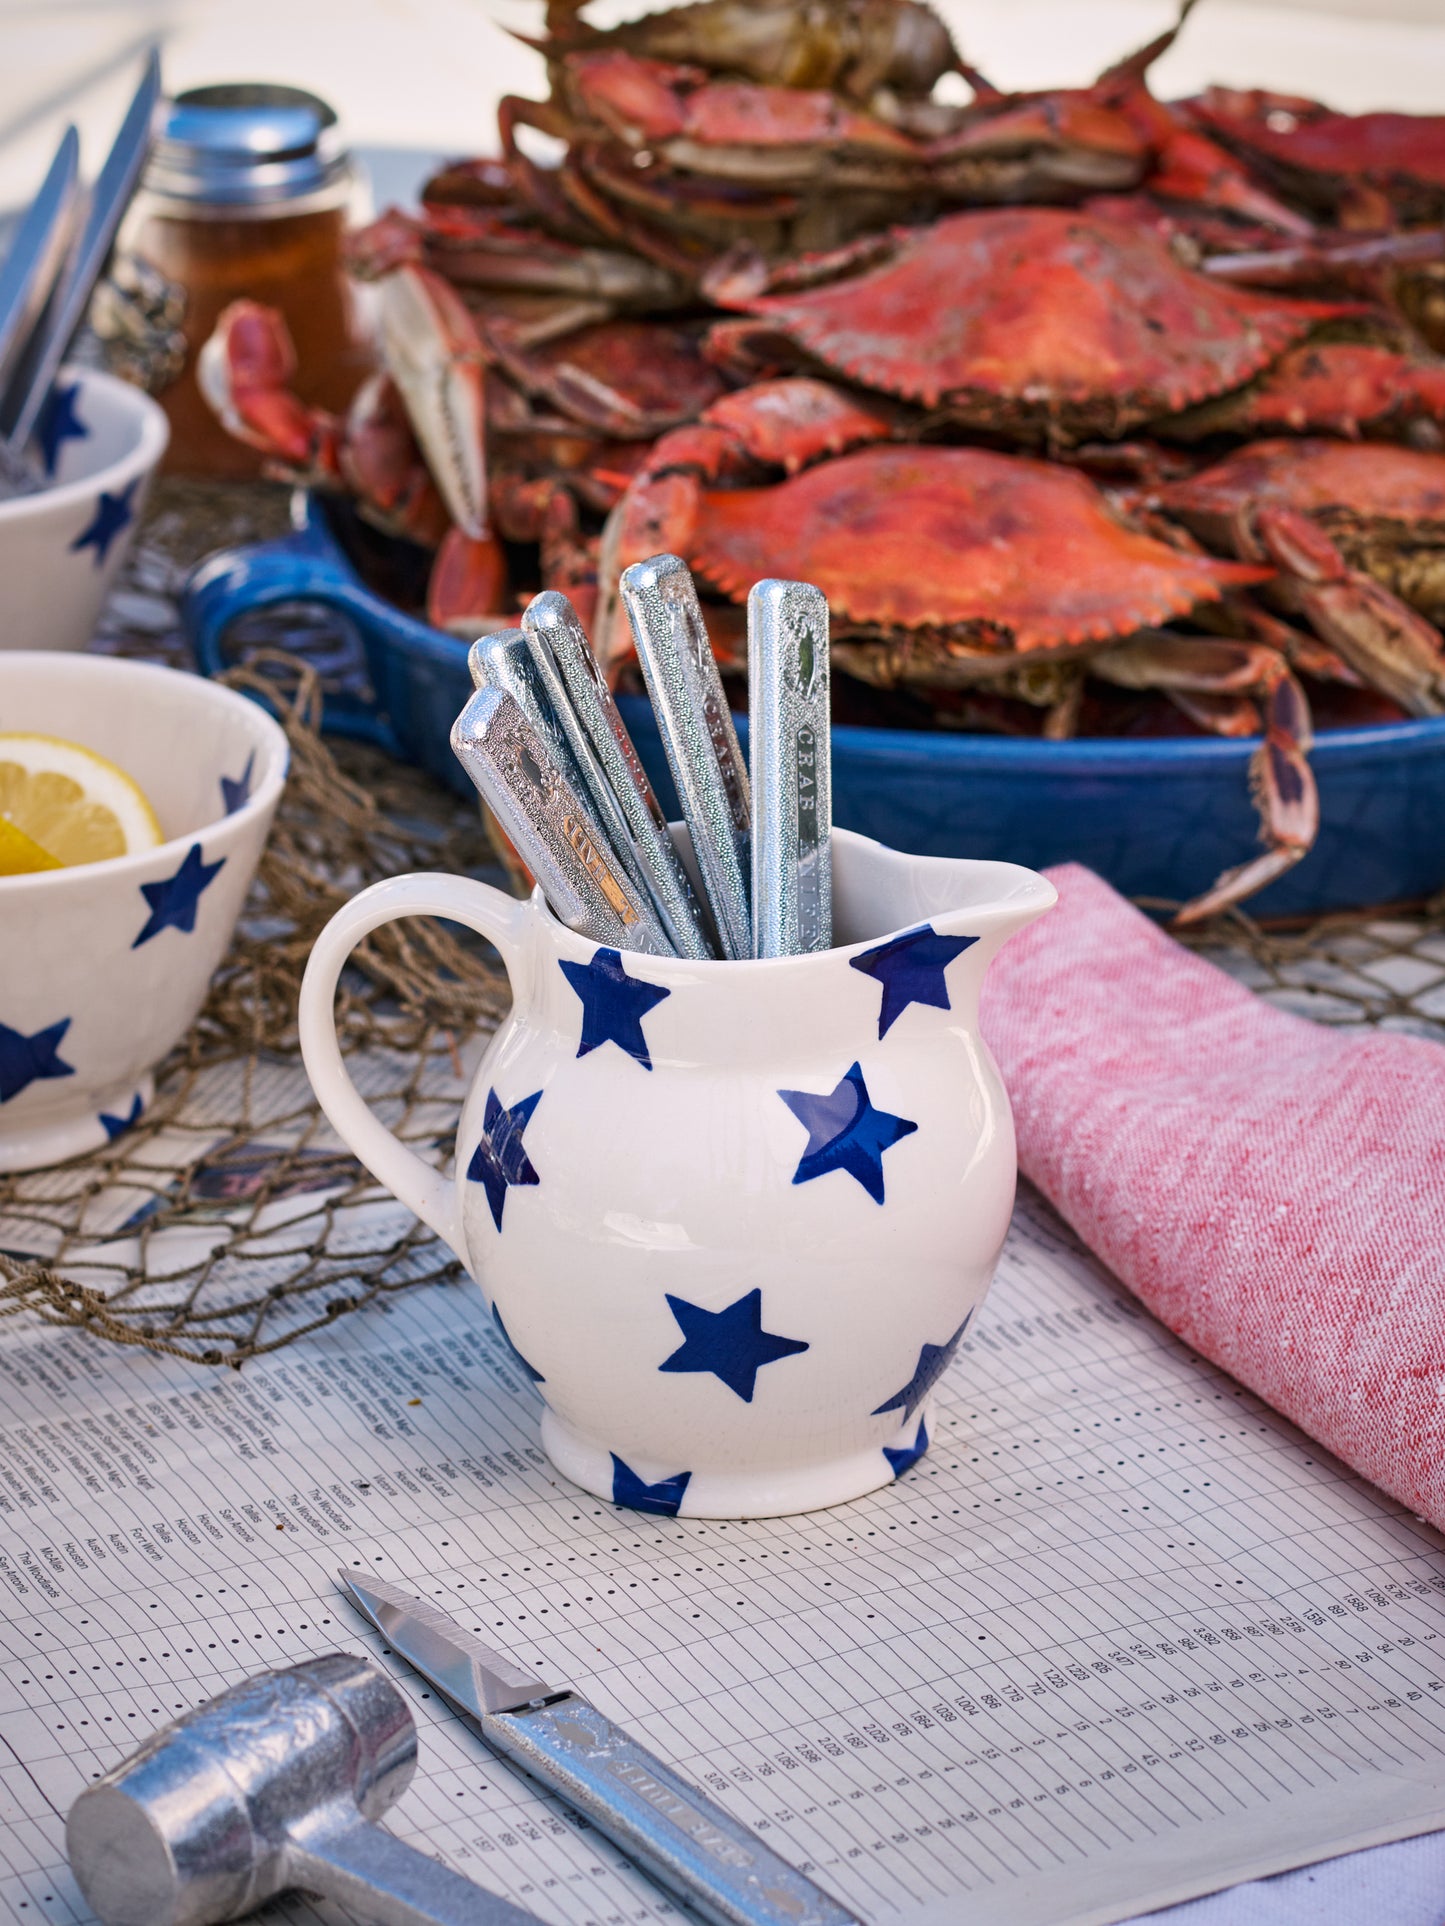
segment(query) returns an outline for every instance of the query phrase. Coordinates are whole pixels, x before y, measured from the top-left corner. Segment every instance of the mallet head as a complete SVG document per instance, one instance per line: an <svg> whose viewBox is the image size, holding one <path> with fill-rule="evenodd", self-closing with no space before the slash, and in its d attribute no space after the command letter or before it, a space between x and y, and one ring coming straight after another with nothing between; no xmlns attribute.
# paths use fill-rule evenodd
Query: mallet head
<svg viewBox="0 0 1445 1926"><path fill-rule="evenodd" d="M376 1819L408 1787L417 1761L417 1735L411 1712L390 1679L367 1658L337 1653L249 1679L153 1734L138 1751L78 1797L67 1816L67 1851L82 1894L106 1926L207 1926L241 1917L294 1883L287 1855L323 1813L334 1822L339 1806L367 1821Z"/></svg>

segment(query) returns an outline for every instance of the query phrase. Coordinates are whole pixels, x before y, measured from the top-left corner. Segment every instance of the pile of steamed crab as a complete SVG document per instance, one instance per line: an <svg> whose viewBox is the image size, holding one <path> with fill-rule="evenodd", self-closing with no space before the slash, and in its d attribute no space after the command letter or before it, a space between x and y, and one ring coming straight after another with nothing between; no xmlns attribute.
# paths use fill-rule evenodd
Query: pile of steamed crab
<svg viewBox="0 0 1445 1926"><path fill-rule="evenodd" d="M1081 88L1008 94L990 85L921 0L701 0L604 31L583 19L586 0L550 0L543 37L549 96L500 103L498 156L449 164L425 187L419 212L390 211L352 238L352 270L374 289L381 364L342 419L304 406L289 389L295 361L279 315L244 301L228 310L202 354L202 384L221 418L286 476L351 495L367 520L434 550L426 612L460 637L506 625L538 586L570 594L616 679L629 676L630 635L615 598L620 570L661 549L684 556L707 596L713 645L729 674L746 668L741 602L764 575L816 582L831 606L840 714L851 720L1033 734L1206 732L1259 739L1250 767L1262 841L1180 915L1190 922L1250 896L1301 858L1314 837L1319 809L1308 759L1313 724L1445 715L1445 118L1337 113L1312 100L1218 88L1172 103L1150 92L1149 70L1185 22Z"/></svg>

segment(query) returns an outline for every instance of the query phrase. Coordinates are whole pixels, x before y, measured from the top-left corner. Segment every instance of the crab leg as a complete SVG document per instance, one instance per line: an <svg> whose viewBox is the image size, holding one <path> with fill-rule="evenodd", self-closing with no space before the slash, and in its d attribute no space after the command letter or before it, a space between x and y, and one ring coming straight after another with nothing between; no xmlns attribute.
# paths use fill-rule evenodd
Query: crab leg
<svg viewBox="0 0 1445 1926"><path fill-rule="evenodd" d="M474 540L488 534L484 426L483 349L471 316L451 285L432 270L406 263L383 277L379 285L379 320L385 366L400 391L430 469L456 526Z"/></svg>
<svg viewBox="0 0 1445 1926"><path fill-rule="evenodd" d="M1315 523L1292 509L1263 506L1256 511L1253 524L1268 557L1284 573L1279 588L1282 597L1306 616L1319 635L1373 686L1414 716L1445 715L1445 646L1437 629L1374 579L1349 566L1327 534Z"/></svg>
<svg viewBox="0 0 1445 1926"><path fill-rule="evenodd" d="M1250 785L1266 847L1260 855L1222 873L1205 893L1184 906L1174 919L1176 927L1196 923L1251 895L1287 871L1309 851L1318 829L1318 795L1306 758L1313 736L1307 698L1281 655L1264 645L1220 639L1177 636L1157 631L1144 633L1093 657L1089 669L1096 677L1133 689L1163 689L1196 723L1231 737L1241 733L1240 697L1252 696L1256 719L1251 734L1263 724L1263 739L1250 764Z"/></svg>
<svg viewBox="0 0 1445 1926"><path fill-rule="evenodd" d="M1257 288L1288 289L1315 284L1354 285L1367 296L1377 294L1381 275L1393 269L1445 260L1445 227L1363 237L1322 236L1271 249L1214 254L1201 262L1201 271L1212 278Z"/></svg>

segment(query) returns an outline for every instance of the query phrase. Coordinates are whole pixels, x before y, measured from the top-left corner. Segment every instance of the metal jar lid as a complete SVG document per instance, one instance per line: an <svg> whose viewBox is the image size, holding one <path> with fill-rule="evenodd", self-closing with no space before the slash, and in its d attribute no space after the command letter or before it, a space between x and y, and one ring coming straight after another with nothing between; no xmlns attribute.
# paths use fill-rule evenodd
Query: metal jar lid
<svg viewBox="0 0 1445 1926"><path fill-rule="evenodd" d="M330 198L349 181L351 171L334 112L323 100L301 89L260 82L219 84L193 89L176 96L168 105L145 177L147 192L163 201L220 207L234 214L297 211L297 203L315 203Z"/></svg>

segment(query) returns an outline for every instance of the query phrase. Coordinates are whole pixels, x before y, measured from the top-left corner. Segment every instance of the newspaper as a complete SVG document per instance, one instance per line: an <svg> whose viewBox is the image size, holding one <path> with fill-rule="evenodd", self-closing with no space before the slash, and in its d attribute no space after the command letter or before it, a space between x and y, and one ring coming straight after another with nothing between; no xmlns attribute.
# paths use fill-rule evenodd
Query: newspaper
<svg viewBox="0 0 1445 1926"><path fill-rule="evenodd" d="M63 1815L78 1791L154 1727L250 1673L331 1649L381 1650L336 1586L337 1567L381 1572L453 1610L522 1662L577 1686L872 1923L1096 1926L1232 1883L1445 1824L1445 1569L1441 1541L1163 1331L1098 1268L1038 1198L1023 1196L987 1309L945 1379L933 1449L898 1484L848 1507L768 1523L671 1520L615 1509L560 1480L537 1448L538 1401L468 1283L389 1297L237 1372L210 1371L37 1325L0 1328L0 1920L88 1920L63 1858ZM386 1822L398 1833L558 1925L656 1921L676 1909L591 1830L500 1762L401 1668L422 1731L419 1775ZM333 1905L292 1898L270 1916L289 1922L345 1919Z"/></svg>

